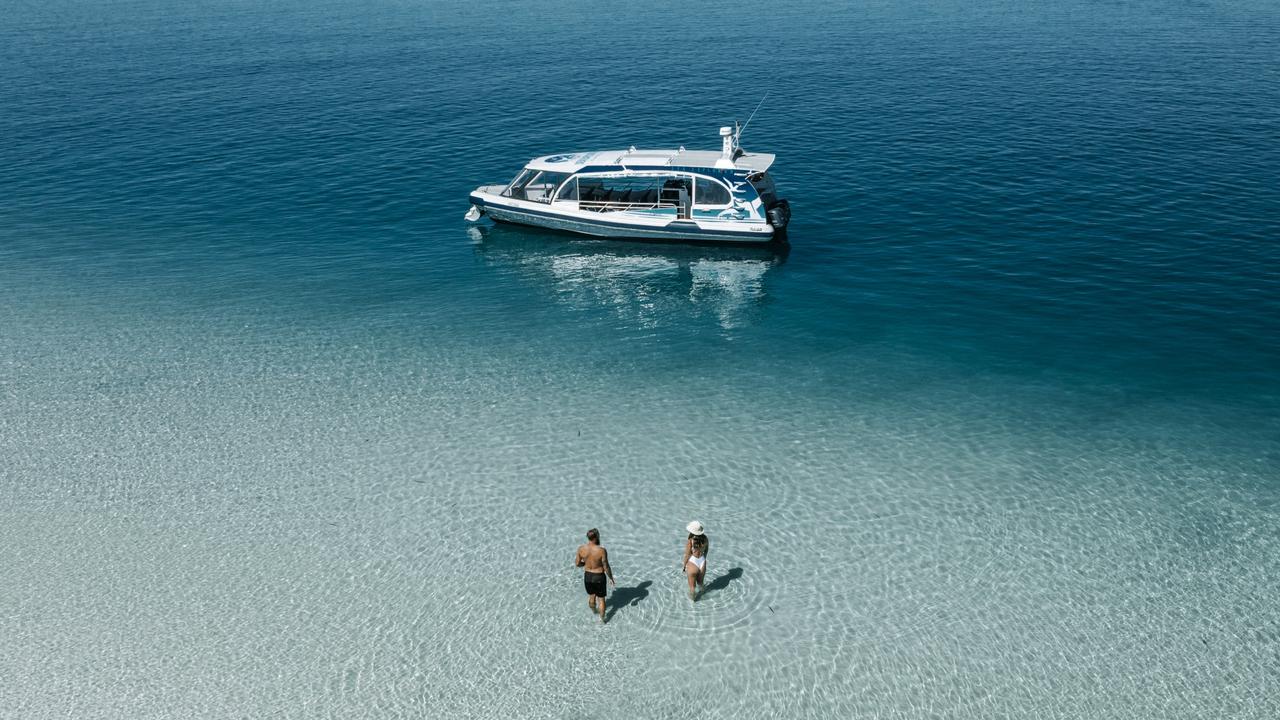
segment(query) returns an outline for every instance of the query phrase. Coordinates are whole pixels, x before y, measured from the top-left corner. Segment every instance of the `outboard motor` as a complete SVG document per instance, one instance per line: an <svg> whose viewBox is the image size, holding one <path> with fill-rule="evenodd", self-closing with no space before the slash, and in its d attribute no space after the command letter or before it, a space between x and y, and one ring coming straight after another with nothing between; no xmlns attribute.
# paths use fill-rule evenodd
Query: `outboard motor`
<svg viewBox="0 0 1280 720"><path fill-rule="evenodd" d="M768 219L771 225L777 230L784 230L788 224L791 217L791 212L788 200L782 199L769 208L767 212Z"/></svg>

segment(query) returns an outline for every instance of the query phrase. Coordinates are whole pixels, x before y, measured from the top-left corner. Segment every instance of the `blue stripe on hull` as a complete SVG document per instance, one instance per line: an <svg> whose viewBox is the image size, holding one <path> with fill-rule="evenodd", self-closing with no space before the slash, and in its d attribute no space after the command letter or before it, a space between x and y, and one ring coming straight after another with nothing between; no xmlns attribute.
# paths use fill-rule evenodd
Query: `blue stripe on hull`
<svg viewBox="0 0 1280 720"><path fill-rule="evenodd" d="M470 199L473 204L482 208L496 220L566 231L597 237L669 240L689 240L765 244L773 241L773 233L707 230L690 222L687 226L676 229L653 227L643 227L628 223L572 218L541 211L495 204L473 194Z"/></svg>

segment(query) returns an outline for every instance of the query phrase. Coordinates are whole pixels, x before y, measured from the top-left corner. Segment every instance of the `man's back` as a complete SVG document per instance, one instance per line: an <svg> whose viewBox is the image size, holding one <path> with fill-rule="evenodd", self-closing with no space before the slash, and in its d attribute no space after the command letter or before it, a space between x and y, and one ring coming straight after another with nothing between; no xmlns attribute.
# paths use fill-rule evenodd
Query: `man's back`
<svg viewBox="0 0 1280 720"><path fill-rule="evenodd" d="M583 568L585 572L597 573L601 573L605 572L605 564L607 557L607 551L601 546L595 543L582 544L578 549L578 566Z"/></svg>

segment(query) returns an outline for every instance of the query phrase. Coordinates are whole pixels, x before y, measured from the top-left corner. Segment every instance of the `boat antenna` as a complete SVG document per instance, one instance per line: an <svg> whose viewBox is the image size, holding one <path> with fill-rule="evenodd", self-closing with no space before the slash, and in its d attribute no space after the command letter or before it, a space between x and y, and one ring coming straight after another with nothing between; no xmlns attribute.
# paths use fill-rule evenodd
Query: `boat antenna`
<svg viewBox="0 0 1280 720"><path fill-rule="evenodd" d="M763 104L769 95L769 91L766 91L760 102L757 105L748 118L748 120L739 128L735 134L735 144L739 144L741 135L749 124L751 120Z"/></svg>

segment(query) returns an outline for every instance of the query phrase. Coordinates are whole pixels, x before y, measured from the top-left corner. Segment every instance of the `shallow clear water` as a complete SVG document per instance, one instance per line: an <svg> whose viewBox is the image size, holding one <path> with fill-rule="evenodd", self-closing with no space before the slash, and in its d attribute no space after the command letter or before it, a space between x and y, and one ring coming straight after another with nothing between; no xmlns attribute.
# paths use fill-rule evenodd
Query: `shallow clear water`
<svg viewBox="0 0 1280 720"><path fill-rule="evenodd" d="M637 717L1275 717L1280 707L1280 144L1280 12L1270 3L881 3L749 10L737 5L556 6L219 2L208 4L22 2L0 25L0 397L0 676L0 717L566 717L601 711ZM507 178L532 155L630 145L715 147L717 127L745 114L770 91L743 144L779 155L775 175L796 210L789 252L598 243L462 221L470 187ZM620 584L607 626L590 618L570 557L589 526L600 527ZM691 605L677 568L685 523L696 516L713 539L707 595Z"/></svg>

